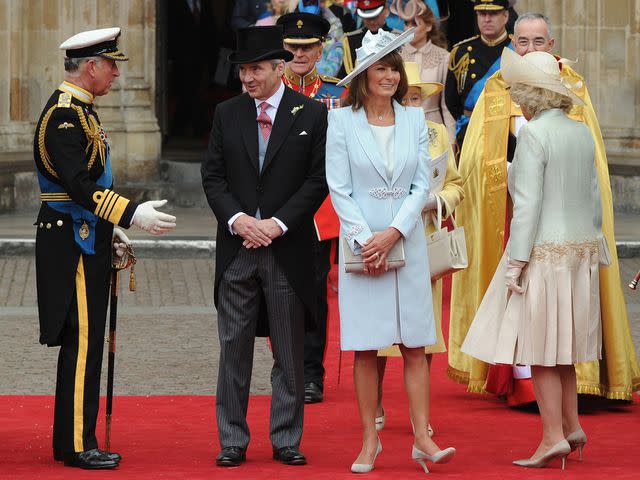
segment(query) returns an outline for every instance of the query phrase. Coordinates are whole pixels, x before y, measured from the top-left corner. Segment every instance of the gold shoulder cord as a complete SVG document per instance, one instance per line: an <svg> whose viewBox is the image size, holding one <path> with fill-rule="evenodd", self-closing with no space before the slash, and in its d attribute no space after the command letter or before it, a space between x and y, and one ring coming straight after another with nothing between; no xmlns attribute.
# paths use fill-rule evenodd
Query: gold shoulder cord
<svg viewBox="0 0 640 480"><path fill-rule="evenodd" d="M348 38L350 38L346 35L342 39L343 47L343 61L346 73L349 74L353 69L353 62L351 54L350 44Z"/></svg>
<svg viewBox="0 0 640 480"><path fill-rule="evenodd" d="M99 152L102 165L105 163L105 147L100 137L99 127L94 118L90 116L91 128L87 122L82 107L72 104L69 106L74 109L78 116L80 124L88 140L87 151L92 147L92 152L86 169L90 170ZM45 146L45 138L46 128L53 112L59 105L55 104L45 113L38 132L38 148L42 162L46 170L55 178L60 178L52 165L51 160Z"/></svg>
<svg viewBox="0 0 640 480"><path fill-rule="evenodd" d="M466 81L467 74L469 67L470 62L469 59L469 53L465 52L460 59L456 61L456 55L458 51L458 45L451 51L450 58L449 69L454 75L456 79L457 86L457 90L458 94L462 94Z"/></svg>

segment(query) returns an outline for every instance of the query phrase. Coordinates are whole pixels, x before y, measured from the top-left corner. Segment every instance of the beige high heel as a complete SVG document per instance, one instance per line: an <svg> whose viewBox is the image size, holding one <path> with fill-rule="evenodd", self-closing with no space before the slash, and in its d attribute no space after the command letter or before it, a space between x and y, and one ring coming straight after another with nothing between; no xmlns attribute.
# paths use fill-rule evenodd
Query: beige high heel
<svg viewBox="0 0 640 480"><path fill-rule="evenodd" d="M566 458L571 452L571 448L567 440L563 439L547 451L546 453L536 460L528 459L517 460L513 461L515 465L528 468L544 468L548 463L556 458L560 457L562 461L562 470L565 469Z"/></svg>
<svg viewBox="0 0 640 480"><path fill-rule="evenodd" d="M587 442L587 437L584 431L580 427L580 429L568 435L566 439L570 446L572 452L578 449L579 451L579 461L582 461L583 457L583 449Z"/></svg>
<svg viewBox="0 0 640 480"><path fill-rule="evenodd" d="M423 452L414 445L412 451L412 459L421 465L425 472L426 473L430 473L426 464L427 461L433 463L438 463L442 464L447 463L453 458L456 452L455 448L451 447L441 450L432 455L429 455Z"/></svg>
<svg viewBox="0 0 640 480"><path fill-rule="evenodd" d="M375 461L377 457L382 451L382 447L379 437L378 439L378 443L375 455L372 464L363 464L353 463L351 467L352 473L367 473L371 472L374 468Z"/></svg>

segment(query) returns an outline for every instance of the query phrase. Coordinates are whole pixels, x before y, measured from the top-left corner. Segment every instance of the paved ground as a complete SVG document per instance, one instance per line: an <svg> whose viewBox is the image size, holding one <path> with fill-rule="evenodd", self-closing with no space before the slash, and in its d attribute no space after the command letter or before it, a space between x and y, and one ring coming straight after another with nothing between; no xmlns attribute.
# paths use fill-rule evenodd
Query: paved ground
<svg viewBox="0 0 640 480"><path fill-rule="evenodd" d="M183 259L142 259L136 267L137 292L128 292L126 276L121 279L123 288L119 305L116 393L132 395L173 394L214 394L217 374L218 347L216 317L213 306L213 262L208 259ZM35 292L35 264L30 256L0 257L0 349L0 394L53 394L57 348L46 348L38 344L38 325ZM640 350L640 290L633 292L626 287L630 279L640 268L640 257L621 261L621 277L624 287L636 349ZM264 339L258 339L255 350L252 393L269 393L270 354Z"/></svg>

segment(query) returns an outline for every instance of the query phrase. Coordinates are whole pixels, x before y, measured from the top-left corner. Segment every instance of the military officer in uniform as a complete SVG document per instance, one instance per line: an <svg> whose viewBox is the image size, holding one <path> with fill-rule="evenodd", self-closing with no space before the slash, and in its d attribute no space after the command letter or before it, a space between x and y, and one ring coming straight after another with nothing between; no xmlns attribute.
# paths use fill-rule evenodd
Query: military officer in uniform
<svg viewBox="0 0 640 480"><path fill-rule="evenodd" d="M285 85L300 93L323 102L329 109L339 107L341 99L346 95L346 88L335 85L340 79L318 74L316 65L322 56L322 41L329 31L330 23L321 16L307 13L295 12L280 17L277 23L283 27L284 48L293 54L293 59L287 63L283 77ZM314 217L317 237L314 247L315 265L315 288L317 299L317 307L315 329L305 332L304 359L305 403L314 403L321 402L323 398L324 367L323 362L326 343L326 325L328 312L327 293L327 277L330 270L332 248L334 252L337 244L335 240L339 235L339 221L328 195Z"/></svg>
<svg viewBox="0 0 640 480"><path fill-rule="evenodd" d="M508 47L511 41L511 36L507 34L506 26L509 19L509 0L476 0L474 8L480 34L457 43L451 50L450 57L449 69L445 87L445 101L448 109L456 120L456 139L459 150L462 146L464 137L471 113L487 79L499 69L501 55L503 48Z"/></svg>
<svg viewBox="0 0 640 480"><path fill-rule="evenodd" d="M175 217L155 210L167 201L151 201L138 204L113 191L109 141L93 105L94 97L107 94L119 71L116 62L129 60L116 45L121 28L107 28L77 34L61 44L60 49L65 50L65 80L48 99L37 125L34 142L34 154L42 201L36 224L36 272L41 344L61 347L58 360L53 436L54 458L69 466L91 469L114 469L120 461L120 455L99 450L95 432L99 401L100 379L113 248L121 256L129 239L118 227L128 228L133 224L153 234L165 233L175 227Z"/></svg>
<svg viewBox="0 0 640 480"><path fill-rule="evenodd" d="M344 77L354 69L356 56L356 49L361 47L363 38L368 30L375 34L381 28L387 31L394 31L386 23L386 20L389 15L389 7L386 0L358 0L356 12L363 21L364 25L362 28L346 33L343 38L343 48L344 52L343 67L338 74L339 77ZM401 34L400 30L393 33Z"/></svg>

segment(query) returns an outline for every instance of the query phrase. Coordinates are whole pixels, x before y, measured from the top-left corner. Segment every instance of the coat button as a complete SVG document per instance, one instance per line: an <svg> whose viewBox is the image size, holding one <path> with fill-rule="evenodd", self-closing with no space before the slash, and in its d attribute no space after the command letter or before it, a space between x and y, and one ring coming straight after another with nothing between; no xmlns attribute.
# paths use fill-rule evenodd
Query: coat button
<svg viewBox="0 0 640 480"><path fill-rule="evenodd" d="M47 229L51 229L52 226L51 223L47 223L46 226Z"/></svg>
<svg viewBox="0 0 640 480"><path fill-rule="evenodd" d="M476 62L476 60L475 59L471 59L470 62L471 64L475 64Z"/></svg>
<svg viewBox="0 0 640 480"><path fill-rule="evenodd" d="M43 228L44 225L41 221L39 224L39 228Z"/></svg>
<svg viewBox="0 0 640 480"><path fill-rule="evenodd" d="M476 78L476 74L474 73L472 73L471 76L472 79L475 79Z"/></svg>
<svg viewBox="0 0 640 480"><path fill-rule="evenodd" d="M63 225L63 221L62 220L58 220L56 223L58 227L61 227Z"/></svg>

